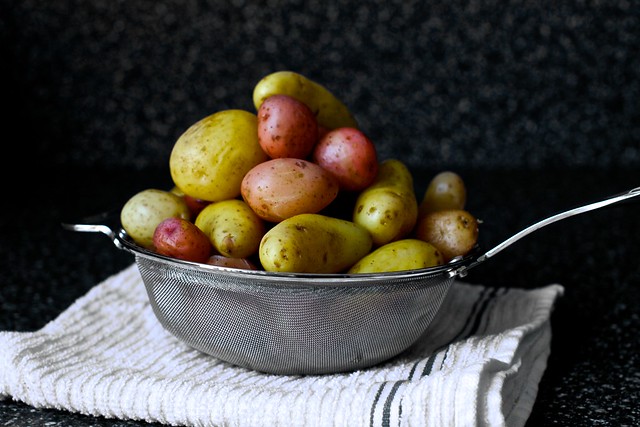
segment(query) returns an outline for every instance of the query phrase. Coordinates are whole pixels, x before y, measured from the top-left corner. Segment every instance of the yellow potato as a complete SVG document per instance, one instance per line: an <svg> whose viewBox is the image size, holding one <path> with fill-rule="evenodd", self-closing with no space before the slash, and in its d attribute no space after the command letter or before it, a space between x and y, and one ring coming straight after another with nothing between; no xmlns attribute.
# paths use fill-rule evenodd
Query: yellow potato
<svg viewBox="0 0 640 427"><path fill-rule="evenodd" d="M418 206L413 185L413 178L407 166L397 159L389 159L380 164L377 177L371 185L361 192L356 202L353 214L353 222L363 227L371 233L374 245L379 246L404 238L411 232L417 222Z"/></svg>
<svg viewBox="0 0 640 427"><path fill-rule="evenodd" d="M320 125L330 129L342 127L352 127L357 128L357 122L345 104L323 86L300 74L290 71L278 71L264 77L254 86L253 97L254 106L258 111L263 101L273 95L288 95L306 104L316 116L317 120Z"/></svg>
<svg viewBox="0 0 640 427"><path fill-rule="evenodd" d="M153 248L153 237L156 227L164 220L171 217L177 217L188 220L190 217L190 211L185 201L179 196L171 192L157 189L147 189L137 193L128 200L123 206L120 213L120 219L122 227L133 240L139 245L149 249Z"/></svg>
<svg viewBox="0 0 640 427"><path fill-rule="evenodd" d="M444 261L441 253L432 244L416 239L402 239L382 246L364 257L349 269L348 273L377 273L418 269L431 267L442 265Z"/></svg>
<svg viewBox="0 0 640 427"><path fill-rule="evenodd" d="M429 183L419 207L419 218L424 217L427 213L440 210L453 209L464 209L466 201L466 188L463 180L457 173L450 171L443 171L434 176Z"/></svg>
<svg viewBox="0 0 640 427"><path fill-rule="evenodd" d="M345 271L371 250L372 244L371 237L367 231L350 221L330 217L318 214L300 214L280 222L265 234L260 244L259 253L260 262L266 271L279 272L314 273L337 273Z"/></svg>
<svg viewBox="0 0 640 427"><path fill-rule="evenodd" d="M233 199L211 203L199 213L195 220L195 225L207 235L214 248L221 254L227 257L238 258L246 258L256 254L261 240L265 232L265 227L262 221L244 201Z"/></svg>
<svg viewBox="0 0 640 427"><path fill-rule="evenodd" d="M177 140L170 155L169 163L171 176L176 186L186 194L197 199L214 202L235 198L240 195L240 188L243 177L254 166L269 159L258 142L257 129L257 116L247 111L232 109L218 112L204 118L189 127Z"/></svg>
<svg viewBox="0 0 640 427"><path fill-rule="evenodd" d="M479 230L477 219L467 211L459 209L451 209L432 212L427 214L418 222L415 232L415 237L430 243L437 247L444 257L445 263L457 256L463 256L469 253L477 243Z"/></svg>

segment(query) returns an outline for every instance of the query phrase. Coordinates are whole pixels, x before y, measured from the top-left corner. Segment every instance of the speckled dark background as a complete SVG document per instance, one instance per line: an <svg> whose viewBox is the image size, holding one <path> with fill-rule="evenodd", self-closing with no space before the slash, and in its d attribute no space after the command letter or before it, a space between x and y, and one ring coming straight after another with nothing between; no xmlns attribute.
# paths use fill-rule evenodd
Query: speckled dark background
<svg viewBox="0 0 640 427"><path fill-rule="evenodd" d="M636 1L321 1L210 2L196 1L0 1L0 71L2 75L2 172L6 201L0 211L0 330L31 330L40 328L96 283L131 263L131 258L102 237L61 231L59 221L115 205L146 186L168 186L168 156L177 137L195 121L218 110L233 108L253 109L250 96L258 79L273 71L287 69L299 72L327 86L353 110L362 128L376 143L381 158L398 157L414 168L420 189L435 170L456 169L467 179L470 209L484 220L480 241L488 247L535 220L565 208L640 184L640 4ZM554 314L552 351L529 425L640 425L640 285L639 204L630 205L593 214L540 232L470 274L469 281L508 286L535 287L558 281L568 290ZM108 420L53 410L36 410L20 402L0 401L0 425L137 426L144 422Z"/></svg>
<svg viewBox="0 0 640 427"><path fill-rule="evenodd" d="M9 74L11 120L39 136L29 151L49 163L132 167L165 166L174 140L193 122L217 110L232 108L252 109L251 96L254 85L266 74L281 69L295 70L327 86L352 109L364 130L380 145L381 155L387 158L400 150L407 162L432 166L540 167L544 165L631 166L640 164L640 115L638 106L640 65L639 4L623 0L597 2L513 1L396 1L356 2L316 1L225 2L169 1L2 1L2 62Z"/></svg>

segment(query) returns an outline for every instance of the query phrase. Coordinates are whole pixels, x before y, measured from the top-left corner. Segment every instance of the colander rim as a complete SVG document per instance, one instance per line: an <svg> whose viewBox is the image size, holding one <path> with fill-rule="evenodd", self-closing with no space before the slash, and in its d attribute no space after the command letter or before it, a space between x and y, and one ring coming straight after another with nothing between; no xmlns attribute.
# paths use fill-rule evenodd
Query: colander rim
<svg viewBox="0 0 640 427"><path fill-rule="evenodd" d="M342 285L356 285L361 284L382 286L386 284L393 285L397 281L416 280L441 275L447 275L465 265L471 264L474 260L478 251L477 247L464 257L458 257L445 264L439 266L408 270L379 273L360 273L356 274L342 273L304 273L282 272L271 272L263 270L253 270L219 266L183 260L159 254L149 249L144 248L136 244L128 235L124 229L120 228L115 237L120 247L132 253L137 257L145 258L181 269L231 277L237 280L243 278L268 282L272 281L280 283L285 282L293 282L304 285L306 281L314 287L325 285L329 286Z"/></svg>

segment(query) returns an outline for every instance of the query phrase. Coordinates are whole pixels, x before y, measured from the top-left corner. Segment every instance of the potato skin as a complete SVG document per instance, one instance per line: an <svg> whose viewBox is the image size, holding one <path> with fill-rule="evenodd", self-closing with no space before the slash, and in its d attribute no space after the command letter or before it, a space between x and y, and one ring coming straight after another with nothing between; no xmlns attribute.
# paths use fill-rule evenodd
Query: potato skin
<svg viewBox="0 0 640 427"><path fill-rule="evenodd" d="M257 270L259 269L251 260L243 258L232 258L217 254L215 254L210 256L206 263L210 265L220 266L222 267L242 269L249 270Z"/></svg>
<svg viewBox="0 0 640 427"><path fill-rule="evenodd" d="M132 196L123 206L120 213L120 220L123 228L136 244L148 249L153 249L153 237L156 227L165 219L171 217L177 217L185 219L190 219L191 213L185 201L179 196L171 192L157 189L145 189Z"/></svg>
<svg viewBox="0 0 640 427"><path fill-rule="evenodd" d="M419 207L419 218L424 217L427 213L440 210L453 209L464 209L466 202L466 188L462 177L456 173L451 171L444 171L435 175L429 183Z"/></svg>
<svg viewBox="0 0 640 427"><path fill-rule="evenodd" d="M343 220L318 214L301 214L285 220L276 225L266 233L261 242L259 252L259 259L265 271L280 272L317 273L337 273L345 271L371 250L372 244L371 236L366 230L350 221Z"/></svg>
<svg viewBox="0 0 640 427"><path fill-rule="evenodd" d="M267 161L252 168L245 176L241 185L241 193L244 200L261 219L272 222L279 222L283 220L302 213L316 213L328 206L337 196L339 189L338 182L330 173L314 163L301 159L281 158Z"/></svg>
<svg viewBox="0 0 640 427"><path fill-rule="evenodd" d="M352 274L371 273L377 273L408 270L418 269L432 267L444 264L443 255L431 244L421 240L415 239L402 239L382 246L361 259L349 269L348 273Z"/></svg>
<svg viewBox="0 0 640 427"><path fill-rule="evenodd" d="M477 243L478 237L478 222L474 216L467 211L460 209L447 209L428 213L416 224L415 237L430 243L434 245L443 255L445 263L457 256L463 256L469 253Z"/></svg>
<svg viewBox="0 0 640 427"><path fill-rule="evenodd" d="M184 192L175 185L170 191L175 194L183 198L188 207L191 213L191 220L193 221L197 216L207 205L211 203L211 202L198 199L188 195L184 194Z"/></svg>
<svg viewBox="0 0 640 427"><path fill-rule="evenodd" d="M240 195L240 185L245 174L254 166L269 158L259 145L257 133L257 118L255 114L242 110L232 109L220 111L204 118L190 126L177 140L170 155L169 164L171 176L176 186L193 198L212 202L235 198Z"/></svg>
<svg viewBox="0 0 640 427"><path fill-rule="evenodd" d="M154 248L157 253L174 258L189 261L203 263L207 261L211 253L212 247L207 236L201 230L188 220L182 218L172 217L164 220L156 227L153 237Z"/></svg>
<svg viewBox="0 0 640 427"><path fill-rule="evenodd" d="M380 164L378 173L373 183L361 192L356 202L353 214L353 222L363 227L371 233L375 246L380 246L405 237L413 230L417 220L418 206L413 185L413 177L405 164L396 159L389 159Z"/></svg>
<svg viewBox="0 0 640 427"><path fill-rule="evenodd" d="M263 150L272 158L293 158L306 159L318 141L318 124L315 116L308 106L302 102L287 95L273 95L265 100L260 107L257 114L258 124L258 139Z"/></svg>
<svg viewBox="0 0 640 427"><path fill-rule="evenodd" d="M377 153L374 143L361 131L354 128L342 127L329 132L318 142L313 151L313 161L332 173L338 179L341 189L348 191L360 191L371 185L378 172L378 164Z"/></svg>
<svg viewBox="0 0 640 427"><path fill-rule="evenodd" d="M323 86L300 74L286 70L272 73L262 78L254 87L253 96L254 107L258 110L263 102L271 96L279 94L287 95L297 99L307 105L317 118L318 123L322 126L331 129L342 127L358 127L355 119L347 107L336 96Z"/></svg>
<svg viewBox="0 0 640 427"><path fill-rule="evenodd" d="M215 249L221 254L227 257L238 258L245 258L256 254L261 240L265 232L265 227L263 222L243 200L231 199L226 201L215 202L205 207L196 218L195 224L208 238Z"/></svg>

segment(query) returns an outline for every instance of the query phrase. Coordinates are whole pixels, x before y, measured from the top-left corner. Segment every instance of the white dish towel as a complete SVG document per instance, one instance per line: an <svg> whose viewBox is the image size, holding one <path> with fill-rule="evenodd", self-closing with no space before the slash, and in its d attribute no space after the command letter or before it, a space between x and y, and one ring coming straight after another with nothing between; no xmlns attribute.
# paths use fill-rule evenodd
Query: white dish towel
<svg viewBox="0 0 640 427"><path fill-rule="evenodd" d="M530 415L550 350L550 315L556 300L563 292L563 287L555 284L532 290L489 287L455 282L425 337L405 353L381 365L351 373L313 376L282 376L259 373L227 364L190 348L165 331L154 316L136 266L132 265L97 285L51 322L36 332L0 332L0 398L12 398L37 408L54 408L90 415L110 418L142 420L180 426L523 426Z"/></svg>

